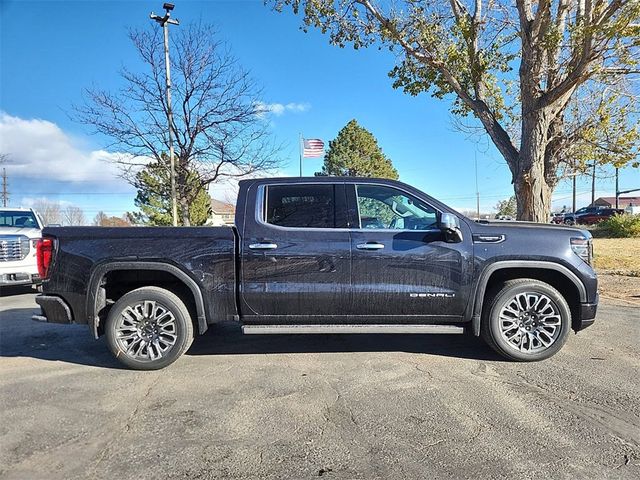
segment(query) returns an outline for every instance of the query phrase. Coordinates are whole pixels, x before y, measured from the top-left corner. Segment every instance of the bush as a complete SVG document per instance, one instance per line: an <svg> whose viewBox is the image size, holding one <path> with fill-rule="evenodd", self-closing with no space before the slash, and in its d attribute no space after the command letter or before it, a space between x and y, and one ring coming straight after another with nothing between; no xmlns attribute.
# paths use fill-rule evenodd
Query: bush
<svg viewBox="0 0 640 480"><path fill-rule="evenodd" d="M616 215L602 222L598 226L598 230L608 233L608 236L621 238L640 237L640 215L622 214L624 215Z"/></svg>

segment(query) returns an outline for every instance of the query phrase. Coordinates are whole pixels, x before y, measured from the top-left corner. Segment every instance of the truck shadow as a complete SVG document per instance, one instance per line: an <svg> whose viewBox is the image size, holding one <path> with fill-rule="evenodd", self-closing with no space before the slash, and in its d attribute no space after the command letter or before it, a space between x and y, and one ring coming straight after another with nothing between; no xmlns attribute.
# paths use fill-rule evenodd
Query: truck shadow
<svg viewBox="0 0 640 480"><path fill-rule="evenodd" d="M491 361L503 360L476 337L464 335L386 335L382 334L334 335L243 335L237 323L225 322L211 327L205 335L196 338L186 355L199 356L293 353L387 352L398 351ZM86 325L63 325L40 323L31 320L31 315L36 312L37 308L18 308L0 311L0 358L23 357L115 369L125 368L113 358L103 338L96 341L91 335Z"/></svg>
<svg viewBox="0 0 640 480"><path fill-rule="evenodd" d="M224 322L211 326L205 334L196 338L186 355L222 355L245 354L312 353L371 352L396 352L419 353L487 361L505 361L479 339L471 335L415 334L334 334L294 335L243 335L238 325L233 322Z"/></svg>

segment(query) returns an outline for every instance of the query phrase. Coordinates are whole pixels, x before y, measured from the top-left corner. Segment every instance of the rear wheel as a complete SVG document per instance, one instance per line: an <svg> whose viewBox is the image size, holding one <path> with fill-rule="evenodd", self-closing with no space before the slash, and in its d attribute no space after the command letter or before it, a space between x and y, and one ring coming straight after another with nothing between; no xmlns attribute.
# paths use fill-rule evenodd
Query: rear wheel
<svg viewBox="0 0 640 480"><path fill-rule="evenodd" d="M177 360L189 347L193 339L193 325L188 310L180 298L170 291L157 287L144 287L132 291L121 297L110 310L105 326L107 342L111 351L120 362L131 368L141 370L153 370L165 367Z"/></svg>
<svg viewBox="0 0 640 480"><path fill-rule="evenodd" d="M511 360L522 361L535 361L549 358L560 350L566 341L571 327L571 314L568 304L562 295L549 284L533 279L509 280L491 292L486 300L483 316L481 332L484 339L491 347L503 356Z"/></svg>

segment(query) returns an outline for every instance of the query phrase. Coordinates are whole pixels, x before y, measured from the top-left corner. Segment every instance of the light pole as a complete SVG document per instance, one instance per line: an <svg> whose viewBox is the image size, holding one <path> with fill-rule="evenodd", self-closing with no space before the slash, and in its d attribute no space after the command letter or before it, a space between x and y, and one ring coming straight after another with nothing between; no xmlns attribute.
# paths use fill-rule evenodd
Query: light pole
<svg viewBox="0 0 640 480"><path fill-rule="evenodd" d="M173 226L178 226L176 186L175 164L173 144L173 120L171 96L170 62L169 53L169 32L168 28L169 24L179 25L178 20L170 18L170 13L174 8L174 4L168 3L164 3L165 15L161 17L151 12L150 17L162 26L164 35L165 64L166 70L166 90L167 104L168 136L170 163L171 198L172 206L172 212Z"/></svg>

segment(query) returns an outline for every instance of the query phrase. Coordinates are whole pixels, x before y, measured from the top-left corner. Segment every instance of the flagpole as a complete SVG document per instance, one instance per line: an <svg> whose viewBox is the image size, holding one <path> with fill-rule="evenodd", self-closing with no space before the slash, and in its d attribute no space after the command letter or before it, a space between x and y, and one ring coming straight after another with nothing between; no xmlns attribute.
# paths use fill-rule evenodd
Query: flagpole
<svg viewBox="0 0 640 480"><path fill-rule="evenodd" d="M299 167L300 177L304 176L303 175L303 167L302 163L303 159L303 143L304 141L302 133L300 133L299 144L299 151L300 159L299 157L300 165Z"/></svg>

